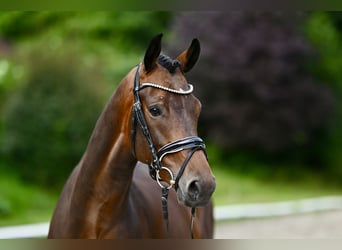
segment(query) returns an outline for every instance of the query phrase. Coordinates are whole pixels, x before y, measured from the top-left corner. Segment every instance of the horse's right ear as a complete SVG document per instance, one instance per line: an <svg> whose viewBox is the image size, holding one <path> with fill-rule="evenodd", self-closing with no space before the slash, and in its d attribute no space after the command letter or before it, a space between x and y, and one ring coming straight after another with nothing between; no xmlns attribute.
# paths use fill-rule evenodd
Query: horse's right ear
<svg viewBox="0 0 342 250"><path fill-rule="evenodd" d="M200 44L199 40L195 38L196 39L193 39L191 44L189 48L179 55L177 58L181 63L181 67L184 73L185 73L191 70L196 63L199 57L200 51Z"/></svg>
<svg viewBox="0 0 342 250"><path fill-rule="evenodd" d="M144 60L144 67L145 71L149 72L150 71L156 66L156 63L161 51L161 42L163 34L161 33L160 33L152 39L145 53Z"/></svg>

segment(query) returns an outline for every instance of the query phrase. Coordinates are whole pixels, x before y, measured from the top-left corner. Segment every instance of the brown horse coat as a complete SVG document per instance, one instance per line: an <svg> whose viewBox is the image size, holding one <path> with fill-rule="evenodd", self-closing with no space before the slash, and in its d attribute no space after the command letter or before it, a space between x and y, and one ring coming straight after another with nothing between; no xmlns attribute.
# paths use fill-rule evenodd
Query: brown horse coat
<svg viewBox="0 0 342 250"><path fill-rule="evenodd" d="M169 218L169 233L167 233L165 222L162 215L161 200L161 189L155 181L149 176L147 164L151 162L151 155L141 130L137 129L134 148L135 156L132 152L131 132L132 128L133 84L136 67L126 75L109 101L98 120L94 129L83 157L73 171L65 185L53 215L48 236L50 238L190 238L190 208L182 204L190 204L194 206L208 204L197 208L193 230L195 238L211 238L213 234L213 213L210 198L215 188L215 181L205 156L202 152L195 152L188 164L180 180L177 192L172 188L169 192L168 204ZM197 135L197 121L200 109L199 101L192 95L177 95L160 89L146 88L140 92L144 110L144 114L149 125L154 145L158 148L165 144L180 138ZM146 52L140 71L140 81L156 82L166 87L187 89L187 84L183 73L191 69L196 62L199 54L199 44L197 40L183 53L177 58L180 63L173 73L157 62L160 52L161 34L153 39ZM163 158L163 164L176 174L187 153L182 151ZM149 113L150 108L157 105L161 114L157 117ZM167 182L171 181L162 172L161 176Z"/></svg>

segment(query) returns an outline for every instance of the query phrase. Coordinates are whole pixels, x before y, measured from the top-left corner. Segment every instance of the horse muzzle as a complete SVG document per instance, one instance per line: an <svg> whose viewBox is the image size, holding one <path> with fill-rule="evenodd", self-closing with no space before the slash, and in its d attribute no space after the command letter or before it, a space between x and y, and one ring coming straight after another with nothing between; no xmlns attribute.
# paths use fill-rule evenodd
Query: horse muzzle
<svg viewBox="0 0 342 250"><path fill-rule="evenodd" d="M166 165L171 167L161 167L169 173L169 175L171 184L169 188L174 185L176 192L177 190L178 201L183 204L190 207L205 206L209 201L216 187L215 178L212 173L207 160L207 155L204 144L201 138L195 136L187 137L170 143L161 148L157 153L161 163L165 155ZM175 171L175 163L180 163L179 169ZM174 174L170 171L173 165ZM176 175L176 179L172 177ZM157 179L159 179L159 173Z"/></svg>
<svg viewBox="0 0 342 250"><path fill-rule="evenodd" d="M191 179L189 181L184 178L179 182L179 188L177 189L177 193L178 201L186 206L191 207L198 207L207 205L211 198L214 191L216 187L215 176L205 177L204 179L202 175L199 179L199 177Z"/></svg>

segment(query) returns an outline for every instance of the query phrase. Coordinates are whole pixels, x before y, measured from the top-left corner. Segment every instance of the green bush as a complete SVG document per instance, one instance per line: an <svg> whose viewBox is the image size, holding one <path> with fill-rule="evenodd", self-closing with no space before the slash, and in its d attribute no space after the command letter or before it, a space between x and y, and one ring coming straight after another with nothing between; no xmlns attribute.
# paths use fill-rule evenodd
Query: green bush
<svg viewBox="0 0 342 250"><path fill-rule="evenodd" d="M329 133L324 143L321 144L319 153L323 161L324 167L334 174L334 176L342 176L342 156L340 152L342 145L342 132L341 128L342 124L342 76L341 72L342 64L342 30L341 26L342 16L342 12L313 12L308 17L305 27L306 34L317 51L317 60L311 63L311 69L315 76L323 81L333 89L334 94L336 97L336 109L335 116L330 127Z"/></svg>
<svg viewBox="0 0 342 250"><path fill-rule="evenodd" d="M5 166L10 166L25 179L39 184L58 185L64 182L71 170L79 160L85 148L97 118L105 102L121 78L126 74L128 69L137 63L152 36L161 32L166 33L173 13L148 11L140 12L118 12L114 11L94 12L57 12L53 11L35 12L0 12L0 40L6 41L8 48L9 76L15 75L15 71L20 68L20 77L6 79L6 90L0 86L0 110L2 114L0 122L0 162Z"/></svg>
<svg viewBox="0 0 342 250"><path fill-rule="evenodd" d="M30 40L50 32L66 37L79 39L87 41L103 40L108 44L115 44L130 50L135 49L145 49L146 43L148 43L152 37L158 33L166 31L172 19L172 13L165 11L112 11L90 12L78 12L72 11L68 12L62 11L48 11L38 12L16 11L14 12L0 12L0 36L12 41Z"/></svg>
<svg viewBox="0 0 342 250"><path fill-rule="evenodd" d="M59 58L49 57L40 58L36 56L32 60L27 81L12 95L4 113L3 152L11 166L26 180L52 186L60 184L64 181L81 157L103 104L101 93L101 86L91 74L82 75L78 67L79 63L70 55Z"/></svg>

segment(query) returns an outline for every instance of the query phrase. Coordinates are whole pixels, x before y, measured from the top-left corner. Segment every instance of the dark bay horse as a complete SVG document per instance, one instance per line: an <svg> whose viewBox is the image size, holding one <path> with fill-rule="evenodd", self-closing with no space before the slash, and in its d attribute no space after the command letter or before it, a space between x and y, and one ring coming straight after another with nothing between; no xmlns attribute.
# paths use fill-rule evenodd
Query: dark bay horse
<svg viewBox="0 0 342 250"><path fill-rule="evenodd" d="M196 64L200 51L199 40L194 39L189 47L174 60L161 54L161 34L152 39L142 62L128 73L121 82L100 116L97 122L84 154L65 184L51 221L48 238L190 238L190 223L194 238L211 238L213 234L213 213L211 196L215 188L215 180L207 160L204 143L197 135L197 125L201 104L192 94L193 86L186 81L184 74ZM161 199L167 197L164 192L168 193L168 229L165 225ZM190 212L197 208L192 222Z"/></svg>

